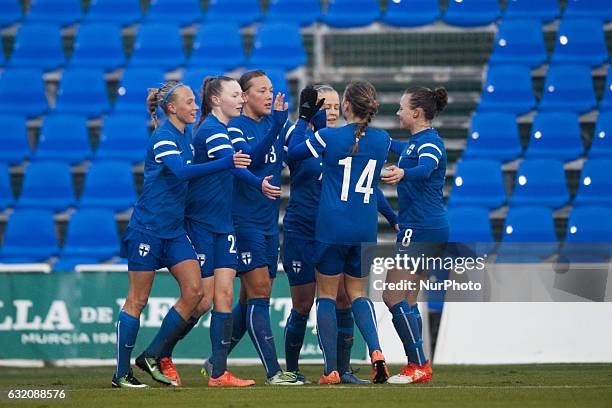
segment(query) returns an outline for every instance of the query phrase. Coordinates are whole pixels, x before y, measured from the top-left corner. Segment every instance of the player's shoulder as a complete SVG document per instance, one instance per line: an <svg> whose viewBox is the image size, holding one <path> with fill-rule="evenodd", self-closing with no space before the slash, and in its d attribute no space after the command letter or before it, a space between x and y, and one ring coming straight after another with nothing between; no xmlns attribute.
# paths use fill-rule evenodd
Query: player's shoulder
<svg viewBox="0 0 612 408"><path fill-rule="evenodd" d="M228 128L232 127L241 129L245 127L248 123L248 119L245 115L241 115L231 119L228 123Z"/></svg>
<svg viewBox="0 0 612 408"><path fill-rule="evenodd" d="M419 137L417 141L417 145L421 146L428 145L434 145L439 148L444 149L444 144L442 139L439 135L435 129L430 129L421 136L423 137Z"/></svg>
<svg viewBox="0 0 612 408"><path fill-rule="evenodd" d="M173 131L171 127L167 126L165 122L161 126L154 130L150 138L150 143L154 145L161 141L169 141L176 142L177 138L177 134Z"/></svg>

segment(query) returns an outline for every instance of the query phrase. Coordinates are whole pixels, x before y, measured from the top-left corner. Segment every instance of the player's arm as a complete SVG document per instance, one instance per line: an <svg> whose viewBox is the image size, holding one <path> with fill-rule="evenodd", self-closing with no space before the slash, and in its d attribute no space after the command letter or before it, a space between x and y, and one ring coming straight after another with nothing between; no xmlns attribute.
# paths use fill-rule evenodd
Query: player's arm
<svg viewBox="0 0 612 408"><path fill-rule="evenodd" d="M221 171L228 170L234 168L246 168L251 163L249 156L243 153L236 153L225 158L207 163L199 164L189 164L185 163L178 149L176 142L171 139L161 139L154 144L153 149L156 163L162 163L167 166L174 175L181 180L184 181Z"/></svg>
<svg viewBox="0 0 612 408"><path fill-rule="evenodd" d="M288 160L298 161L313 157L317 158L324 152L326 147L325 134L325 128L320 131L314 132L310 137L303 142L293 146L289 146L288 155Z"/></svg>
<svg viewBox="0 0 612 408"><path fill-rule="evenodd" d="M408 143L407 142L403 142L391 139L390 148L390 150L399 156L401 155Z"/></svg>
<svg viewBox="0 0 612 408"><path fill-rule="evenodd" d="M418 164L414 167L407 169L403 169L396 166L391 166L386 168L387 172L381 176L382 181L389 184L397 184L401 179L412 180L428 180L432 172L437 168L442 156L442 150L436 145L432 143L424 143L417 149L418 157Z"/></svg>
<svg viewBox="0 0 612 408"><path fill-rule="evenodd" d="M384 195L383 191L376 185L376 194L377 200L378 212L384 216L391 226L393 228L397 231L399 231L398 221L397 216L393 210L389 202Z"/></svg>

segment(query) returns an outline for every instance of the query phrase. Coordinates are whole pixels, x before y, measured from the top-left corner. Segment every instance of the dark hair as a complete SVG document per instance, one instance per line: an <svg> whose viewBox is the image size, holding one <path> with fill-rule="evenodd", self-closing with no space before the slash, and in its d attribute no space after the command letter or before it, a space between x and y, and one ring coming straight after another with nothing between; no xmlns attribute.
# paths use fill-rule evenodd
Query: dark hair
<svg viewBox="0 0 612 408"><path fill-rule="evenodd" d="M250 82L253 79L259 77L266 76L266 73L262 70L255 70L251 71L248 71L243 74L239 79L238 81L240 86L241 87L243 92L247 92L251 85Z"/></svg>
<svg viewBox="0 0 612 408"><path fill-rule="evenodd" d="M410 88L405 91L404 94L410 94L410 108L413 109L420 108L424 111L426 119L430 121L434 119L435 116L444 110L448 102L448 93L446 89L442 87L437 88L434 90L424 87L419 87L417 88Z"/></svg>
<svg viewBox="0 0 612 408"><path fill-rule="evenodd" d="M378 110L377 93L373 85L367 81L359 80L361 81L353 81L348 84L344 92L344 99L350 103L353 115L364 120L360 123L355 130L355 143L352 149L352 154L358 153L358 142L365 132L372 119L376 114Z"/></svg>
<svg viewBox="0 0 612 408"><path fill-rule="evenodd" d="M159 121L157 113L157 108L160 107L167 116L167 111L166 106L168 102L173 102L175 97L174 91L178 85L185 86L178 81L172 80L173 81L168 81L158 88L149 88L146 102L148 111L150 112L155 128L159 127ZM172 89L172 92L169 96L168 94Z"/></svg>
<svg viewBox="0 0 612 408"><path fill-rule="evenodd" d="M222 90L223 83L233 81L236 79L226 76L209 76L204 79L201 89L201 95L202 99L201 104L201 115L195 127L197 129L206 118L208 114L212 111L212 97L215 96L220 97Z"/></svg>

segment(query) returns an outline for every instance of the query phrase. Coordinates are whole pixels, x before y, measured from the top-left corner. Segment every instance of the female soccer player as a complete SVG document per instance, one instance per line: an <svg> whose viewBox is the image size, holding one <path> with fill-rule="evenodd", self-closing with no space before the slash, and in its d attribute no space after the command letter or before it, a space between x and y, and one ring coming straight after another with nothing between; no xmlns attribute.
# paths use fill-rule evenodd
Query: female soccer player
<svg viewBox="0 0 612 408"><path fill-rule="evenodd" d="M305 334L306 326L315 295L315 269L312 259L312 252L315 246L315 225L318 206L321 193L321 180L322 162L321 158L313 157L299 161L288 160L291 176L291 191L285 214L283 225L283 266L289 280L293 307L285 328L285 356L287 364L287 370L296 373L300 379L306 380L299 371L298 361ZM350 356L353 343L354 323L350 302L344 289L344 280L341 275L336 306L336 317L338 326L337 363L342 383L364 384L370 381L360 379L353 374L350 365ZM289 131L289 148L295 146L313 134L313 129L316 131L326 127L335 129L340 109L339 95L330 85L320 85L311 89L307 88L303 91L301 100L307 101L306 92L316 92L318 100L317 105L323 103L322 110L317 112L311 120L314 124L305 129L304 125L291 127ZM377 188L379 211L386 216L392 227L396 227L397 219L381 190ZM308 121L306 117L299 119Z"/></svg>
<svg viewBox="0 0 612 408"><path fill-rule="evenodd" d="M448 241L449 229L446 211L443 204L443 188L445 180L447 157L443 142L431 122L447 105L448 98L446 89L413 88L405 91L400 101L400 106L397 113L401 127L407 129L412 135L407 143L392 141L391 149L400 156L397 166L387 167L388 172L381 177L384 182L398 185L399 219L401 229L397 236L397 243L407 248L413 243L412 251L417 257L424 253L427 257L439 256L444 245ZM393 316L393 323L398 334L403 343L408 363L400 372L389 379L388 383L403 384L429 381L432 377L432 370L423 352L422 341L422 322L417 303L418 289L414 291L384 291L383 298ZM390 270L387 276L387 282L395 282L404 279L418 282L424 270L411 274L406 271Z"/></svg>
<svg viewBox="0 0 612 408"><path fill-rule="evenodd" d="M278 253L278 220L280 200L273 200L262 195L260 188L236 178L234 185L232 209L238 255L238 272L241 283L240 300L233 310L233 329L228 353L236 346L247 330L262 361L267 375L266 383L272 385L303 385L294 374L282 371L278 362L270 321L269 310L272 283L277 271ZM272 114L273 90L272 83L262 70L257 70L244 73L239 80L245 102L240 116L231 120L228 125L230 139L235 149L251 152L254 146L265 146L265 154L251 156L252 160L251 171L257 177L271 176L270 180L272 184L279 186L285 151L285 133L288 128L287 113L288 106L283 102L284 118L282 122L278 120L278 112ZM215 369L213 360L209 357L202 370L210 375Z"/></svg>
<svg viewBox="0 0 612 408"><path fill-rule="evenodd" d="M241 380L227 371L227 351L231 342L232 320L233 282L237 269L236 242L231 214L234 176L222 172L190 181L185 217L187 232L196 250L201 267L204 296L191 319L182 338L210 308L214 300L210 329L213 370L208 382L209 386L247 386L255 384L253 380ZM194 139L195 163L202 163L220 159L232 154L234 150L228 135L227 125L230 120L240 115L244 103L240 86L235 79L224 76L206 78L202 87L201 114ZM232 173L273 199L280 195L280 188L268 184L269 177L257 177L245 169L234 169ZM277 133L287 119L284 104L284 95L278 94L275 103L274 118ZM167 376L180 380L170 357L173 347L168 347L161 361L163 368L167 368ZM249 151L253 158L263 156L270 147L264 139L264 146L256 145Z"/></svg>
<svg viewBox="0 0 612 408"><path fill-rule="evenodd" d="M189 125L195 122L198 108L193 93L189 87L177 82L168 82L160 88L151 90L147 99L148 108L157 127L156 108L162 108L167 120L151 135L146 159L143 191L136 204L128 227L121 241L121 256L128 259L129 279L130 283L128 295L117 322L117 367L111 386L119 388L145 388L133 375L130 366L130 358L137 336L141 311L146 306L156 270L166 266L178 282L181 296L165 317L158 333L150 345L136 360L136 365L151 375L154 380L164 384L173 385L172 381L160 371L160 355L164 346L182 332L190 316L203 296L196 254L184 230L184 211L188 185L187 180L235 167L244 168L251 164L248 155L240 153L212 163L195 165L190 164L193 158Z"/></svg>
<svg viewBox="0 0 612 408"><path fill-rule="evenodd" d="M386 382L389 373L379 343L373 304L366 296L367 277L361 272L361 247L363 243L376 243L377 227L377 200L371 197L388 153L390 141L389 135L384 131L371 128L369 124L378 110L375 87L365 81L355 81L347 85L343 96L342 109L347 125L341 128L328 128L319 130L307 140L289 149L289 160L297 160L322 156L323 166L322 188L316 223L316 241L313 256L316 271L317 303L317 322L319 341L324 354L325 370L318 383L325 384L336 384L341 382L337 364L337 346L338 328L335 311L340 275L344 273L345 287L357 325L368 346L373 367L372 380L376 383ZM316 94L306 103L300 101L300 118L311 116L307 111L316 107ZM298 126L305 126L303 121L299 121Z"/></svg>

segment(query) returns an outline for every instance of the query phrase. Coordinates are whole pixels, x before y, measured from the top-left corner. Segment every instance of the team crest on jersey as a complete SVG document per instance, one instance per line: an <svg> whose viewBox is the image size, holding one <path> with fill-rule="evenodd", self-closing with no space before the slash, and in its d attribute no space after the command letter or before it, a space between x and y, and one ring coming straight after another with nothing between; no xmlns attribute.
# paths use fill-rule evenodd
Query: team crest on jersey
<svg viewBox="0 0 612 408"><path fill-rule="evenodd" d="M251 264L252 258L251 252L242 252L241 254L241 258L244 264L247 265Z"/></svg>
<svg viewBox="0 0 612 408"><path fill-rule="evenodd" d="M406 154L406 155L410 155L413 151L415 147L415 144L410 144L407 149Z"/></svg>
<svg viewBox="0 0 612 408"><path fill-rule="evenodd" d="M197 254L197 257L199 261L200 265L200 267L203 267L206 261L206 255L204 254Z"/></svg>
<svg viewBox="0 0 612 408"><path fill-rule="evenodd" d="M150 251L150 246L149 244L141 243L139 245L139 253L141 257L144 257L148 255Z"/></svg>
<svg viewBox="0 0 612 408"><path fill-rule="evenodd" d="M299 274L301 271L302 266L301 261L294 261L296 260L292 261L292 268L294 272L294 273Z"/></svg>

